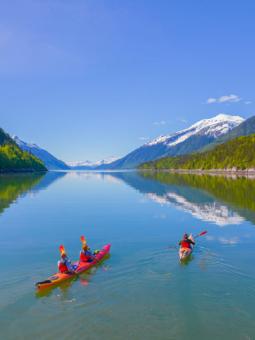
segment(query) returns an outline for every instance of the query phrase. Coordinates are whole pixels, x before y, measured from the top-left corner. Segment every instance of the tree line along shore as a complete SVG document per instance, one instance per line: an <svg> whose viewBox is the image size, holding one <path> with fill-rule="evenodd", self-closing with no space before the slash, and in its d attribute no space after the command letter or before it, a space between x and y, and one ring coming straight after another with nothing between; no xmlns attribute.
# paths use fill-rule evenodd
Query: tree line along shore
<svg viewBox="0 0 255 340"><path fill-rule="evenodd" d="M222 172L231 172L250 173L250 174L255 173L255 134L238 137L223 144L217 145L212 150L179 156L173 157L166 157L153 161L144 163L139 166L139 170L176 170L180 171L213 172L217 173Z"/></svg>

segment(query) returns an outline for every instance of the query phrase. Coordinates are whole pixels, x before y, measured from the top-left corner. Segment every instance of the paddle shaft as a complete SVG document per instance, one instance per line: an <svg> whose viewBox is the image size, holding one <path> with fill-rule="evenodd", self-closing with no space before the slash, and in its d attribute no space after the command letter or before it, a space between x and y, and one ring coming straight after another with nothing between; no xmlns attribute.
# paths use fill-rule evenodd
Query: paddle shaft
<svg viewBox="0 0 255 340"><path fill-rule="evenodd" d="M202 232L194 236L194 238L196 238L204 235L208 232L206 231L202 231Z"/></svg>

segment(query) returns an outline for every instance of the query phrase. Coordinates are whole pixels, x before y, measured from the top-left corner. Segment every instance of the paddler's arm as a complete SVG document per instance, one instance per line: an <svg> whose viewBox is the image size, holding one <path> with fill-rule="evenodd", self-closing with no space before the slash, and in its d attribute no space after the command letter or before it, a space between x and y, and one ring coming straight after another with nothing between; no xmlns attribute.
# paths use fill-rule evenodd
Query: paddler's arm
<svg viewBox="0 0 255 340"><path fill-rule="evenodd" d="M69 272L75 272L75 269L70 260L68 260L66 261L66 265L67 267Z"/></svg>

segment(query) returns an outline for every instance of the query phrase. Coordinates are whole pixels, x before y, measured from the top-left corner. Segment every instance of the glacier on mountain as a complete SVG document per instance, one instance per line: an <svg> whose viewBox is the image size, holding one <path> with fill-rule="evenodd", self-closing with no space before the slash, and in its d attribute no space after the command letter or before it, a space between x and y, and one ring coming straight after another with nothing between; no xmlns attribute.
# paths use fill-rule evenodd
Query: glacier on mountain
<svg viewBox="0 0 255 340"><path fill-rule="evenodd" d="M202 120L192 125L188 128L172 134L164 136L160 136L144 145L147 146L159 144L164 143L170 147L178 144L183 142L193 135L204 135L211 136L216 138L228 132L235 127L242 123L245 120L239 116L235 116L224 114L219 114L212 118Z"/></svg>

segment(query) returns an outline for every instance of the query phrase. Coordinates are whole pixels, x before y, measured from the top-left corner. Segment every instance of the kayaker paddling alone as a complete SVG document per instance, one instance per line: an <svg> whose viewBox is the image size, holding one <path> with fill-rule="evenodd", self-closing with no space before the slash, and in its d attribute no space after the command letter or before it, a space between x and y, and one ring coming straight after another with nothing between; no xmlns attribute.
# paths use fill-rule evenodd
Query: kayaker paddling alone
<svg viewBox="0 0 255 340"><path fill-rule="evenodd" d="M179 242L180 247L179 251L179 255L180 259L183 259L190 255L192 251L192 249L195 244L195 242L191 233L190 236L186 233L183 235L183 239Z"/></svg>

